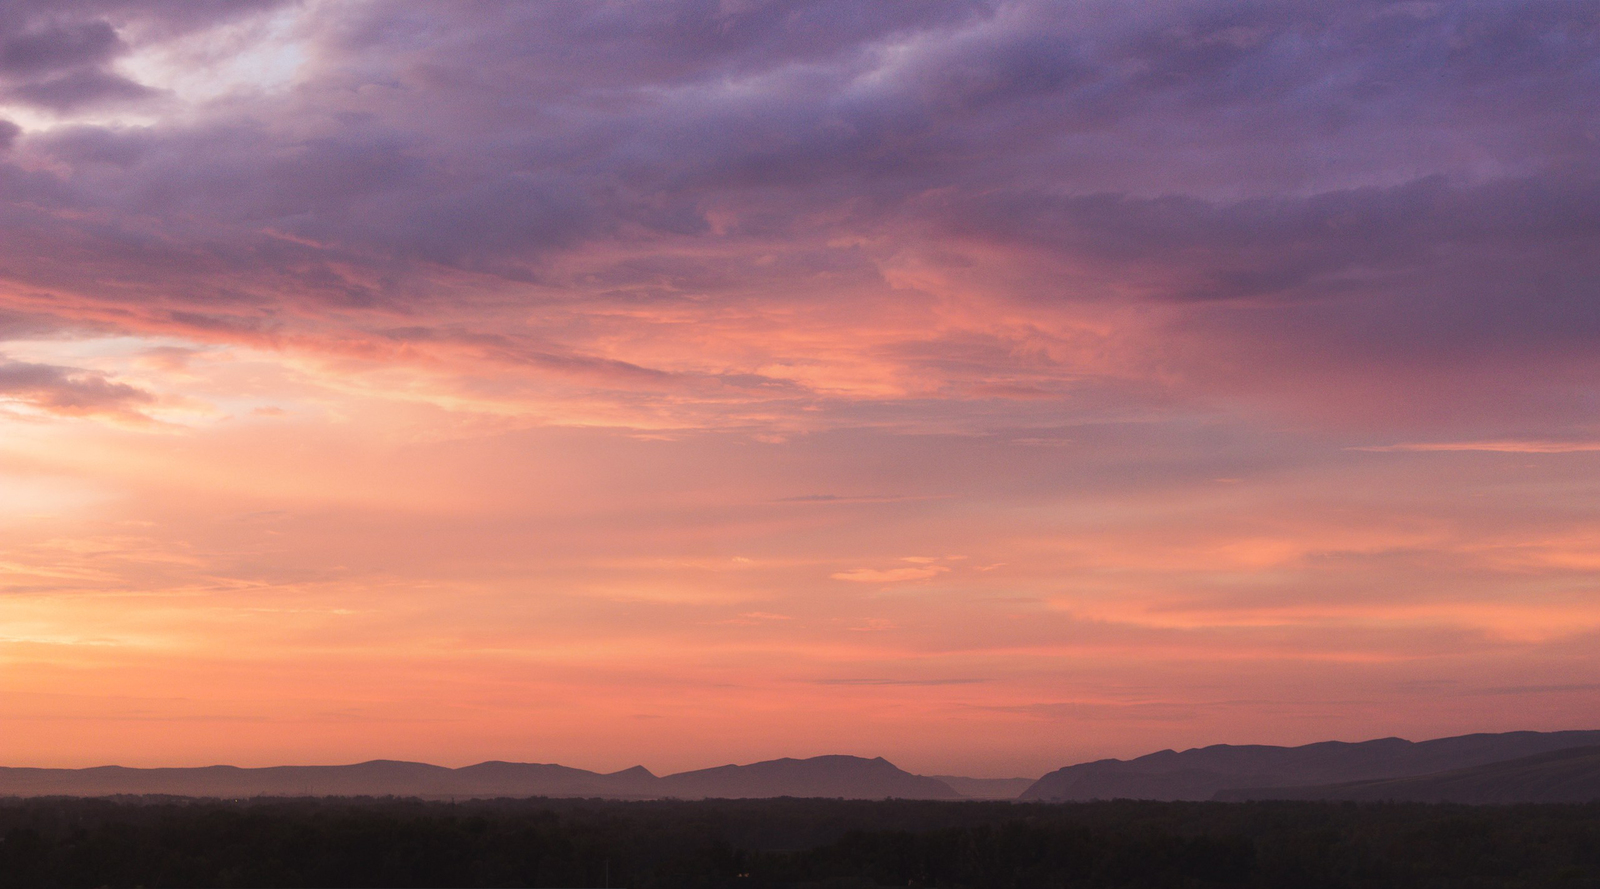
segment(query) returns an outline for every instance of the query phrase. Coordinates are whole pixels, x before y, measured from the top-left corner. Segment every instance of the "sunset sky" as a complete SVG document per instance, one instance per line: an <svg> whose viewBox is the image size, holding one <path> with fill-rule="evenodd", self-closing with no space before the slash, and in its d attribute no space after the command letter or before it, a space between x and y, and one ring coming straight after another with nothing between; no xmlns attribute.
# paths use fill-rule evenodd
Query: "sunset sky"
<svg viewBox="0 0 1600 889"><path fill-rule="evenodd" d="M0 766L255 765L409 759L456 766L492 759L670 771L786 756L878 754L922 774L1033 775L1076 761L1216 743L1296 743L1600 725L1600 2L1112 2L1108 0L675 0L556 2L0 1Z"/></svg>

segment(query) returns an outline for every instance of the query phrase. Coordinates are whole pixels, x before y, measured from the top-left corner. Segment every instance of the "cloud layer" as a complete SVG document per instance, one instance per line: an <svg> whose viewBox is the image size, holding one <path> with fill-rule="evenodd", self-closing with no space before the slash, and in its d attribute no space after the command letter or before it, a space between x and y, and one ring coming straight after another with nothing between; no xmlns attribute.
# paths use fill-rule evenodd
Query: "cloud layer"
<svg viewBox="0 0 1600 889"><path fill-rule="evenodd" d="M220 3L9 3L0 14L0 483L6 645L32 758L46 757L77 719L187 720L197 756L285 760L312 756L529 757L624 767L644 748L628 736L601 750L582 726L645 719L667 765L689 767L713 730L743 755L881 751L936 770L1055 768L1062 758L1213 741L1559 726L1594 701L1595 582L1594 460L1600 249L1600 4L1583 0L1495 2L813 2ZM362 729L389 719L413 726L406 751L366 750ZM172 695L139 700L132 684L90 704L84 678L116 674ZM1491 712L1480 695L1517 684L1561 688ZM279 720L295 728L269 747L231 720ZM351 687L329 692L309 676L347 670ZM59 762L101 761L117 751L82 748ZM420 727L450 699L449 730Z"/></svg>

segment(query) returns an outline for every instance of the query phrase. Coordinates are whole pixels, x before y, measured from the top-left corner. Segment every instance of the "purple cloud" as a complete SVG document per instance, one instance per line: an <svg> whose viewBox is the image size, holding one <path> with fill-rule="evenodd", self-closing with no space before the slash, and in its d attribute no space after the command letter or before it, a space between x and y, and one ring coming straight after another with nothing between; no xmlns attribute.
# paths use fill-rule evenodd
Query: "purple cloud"
<svg viewBox="0 0 1600 889"><path fill-rule="evenodd" d="M157 92L124 77L93 69L77 71L48 79L24 83L9 90L7 95L22 102L58 112L68 112L87 107L110 104L123 104L155 96Z"/></svg>
<svg viewBox="0 0 1600 889"><path fill-rule="evenodd" d="M47 23L35 30L25 30L8 35L0 45L0 72L9 75L36 75L77 68L103 65L127 49L112 25L103 19L63 24Z"/></svg>
<svg viewBox="0 0 1600 889"><path fill-rule="evenodd" d="M0 97L62 114L90 107L127 104L152 98L160 93L110 69L113 63L132 49L123 32L131 32L146 40L166 39L282 4L280 0L248 0L236 4L215 0L193 3L163 2L159 0L89 0L67 6L42 0L16 0L0 11Z"/></svg>
<svg viewBox="0 0 1600 889"><path fill-rule="evenodd" d="M17 402L52 413L67 415L100 414L139 417L138 407L154 402L154 397L150 393L126 384L113 382L100 373L74 368L42 364L0 360L0 399Z"/></svg>
<svg viewBox="0 0 1600 889"><path fill-rule="evenodd" d="M1011 292L1040 309L1115 299L1177 309L1178 335L1207 337L1214 349L1279 350L1337 366L1463 365L1557 354L1580 361L1600 323L1586 284L1600 250L1592 95L1600 85L1598 3L1536 0L1436 5L1371 1L1342 4L1258 3L1065 4L1060 2L336 4L306 23L308 61L292 89L230 98L147 128L64 126L17 141L0 180L18 202L0 217L0 254L21 284L58 289L196 332L280 330L302 313L372 311L374 330L439 309L431 276L460 270L523 286L530 302L569 292L593 303L739 299L793 288L884 287L884 266L905 251L972 247L1027 257L1052 273ZM130 2L91 4L67 21L34 10L6 20L1 68L14 95L60 110L148 91L106 67L131 46L267 8ZM1001 380L983 391L1054 392ZM949 368L954 354L915 360Z"/></svg>

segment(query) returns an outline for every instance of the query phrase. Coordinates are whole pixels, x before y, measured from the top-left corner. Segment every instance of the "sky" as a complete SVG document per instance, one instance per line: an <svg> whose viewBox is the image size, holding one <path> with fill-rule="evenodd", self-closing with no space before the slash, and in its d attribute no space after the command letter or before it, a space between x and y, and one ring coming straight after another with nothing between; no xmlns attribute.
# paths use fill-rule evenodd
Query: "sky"
<svg viewBox="0 0 1600 889"><path fill-rule="evenodd" d="M1117 2L1090 0L645 0L641 2L6 0L0 3L0 764L56 767L508 760L664 772L787 756L880 755L918 773L1026 777L1086 759L1206 745L1600 727L1600 1Z"/></svg>

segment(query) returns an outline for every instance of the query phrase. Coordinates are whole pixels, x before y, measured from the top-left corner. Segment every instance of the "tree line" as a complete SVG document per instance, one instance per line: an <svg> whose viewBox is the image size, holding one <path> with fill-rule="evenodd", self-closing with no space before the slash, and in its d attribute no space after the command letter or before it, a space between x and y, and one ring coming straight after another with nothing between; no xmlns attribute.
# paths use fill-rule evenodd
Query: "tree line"
<svg viewBox="0 0 1600 889"><path fill-rule="evenodd" d="M453 803L387 799L293 799L202 801L166 798L70 799L0 800L0 889L76 889L80 887L610 887L693 889L924 887L967 889L1258 887L1397 889L1520 887L1600 887L1600 804L1485 807L1413 804L1285 802L1221 803L1108 802L1052 804L787 799L682 801L506 800Z"/></svg>

